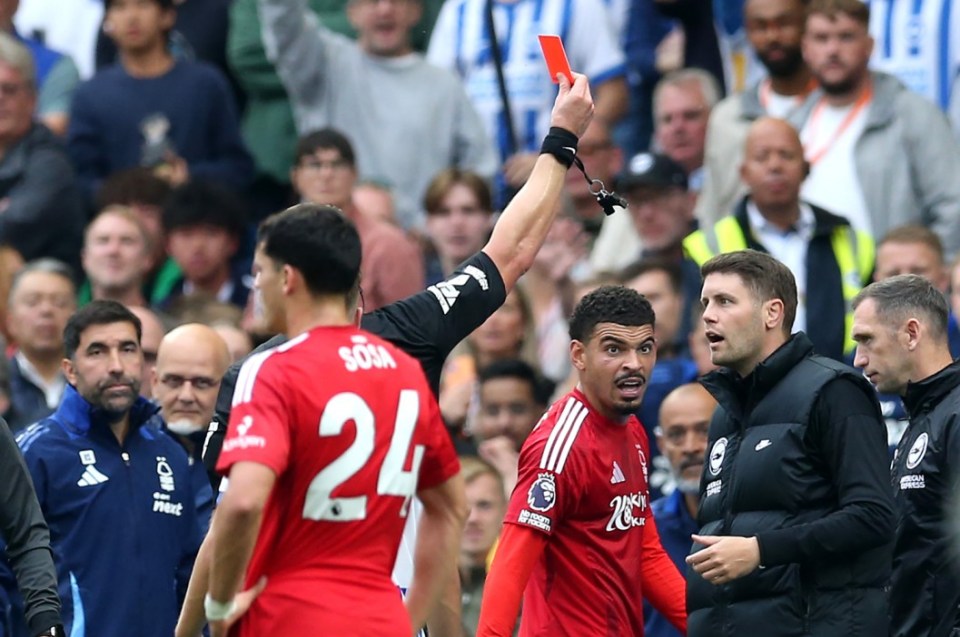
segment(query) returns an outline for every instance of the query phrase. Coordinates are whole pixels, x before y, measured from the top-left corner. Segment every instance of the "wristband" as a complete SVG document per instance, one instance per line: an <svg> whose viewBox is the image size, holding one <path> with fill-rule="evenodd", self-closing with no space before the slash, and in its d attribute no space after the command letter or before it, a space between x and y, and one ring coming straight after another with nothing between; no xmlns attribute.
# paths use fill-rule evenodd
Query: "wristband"
<svg viewBox="0 0 960 637"><path fill-rule="evenodd" d="M219 621L224 620L230 616L236 610L236 603L234 598L227 602L219 602L213 599L209 593L205 596L204 603L204 609L206 617L208 621Z"/></svg>
<svg viewBox="0 0 960 637"><path fill-rule="evenodd" d="M562 164L567 168L573 165L576 154L578 142L577 136L561 127L551 127L541 146L541 154L549 154L553 156Z"/></svg>

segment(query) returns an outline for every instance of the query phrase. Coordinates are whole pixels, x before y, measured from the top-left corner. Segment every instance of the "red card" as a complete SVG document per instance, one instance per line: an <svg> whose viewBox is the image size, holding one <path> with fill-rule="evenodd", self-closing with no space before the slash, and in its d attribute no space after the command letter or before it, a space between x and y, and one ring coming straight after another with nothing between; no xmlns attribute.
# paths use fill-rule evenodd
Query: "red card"
<svg viewBox="0 0 960 637"><path fill-rule="evenodd" d="M574 80L563 44L559 36L555 35L539 35L538 37L551 79L554 83L558 83L557 74L561 73L565 75L572 86Z"/></svg>

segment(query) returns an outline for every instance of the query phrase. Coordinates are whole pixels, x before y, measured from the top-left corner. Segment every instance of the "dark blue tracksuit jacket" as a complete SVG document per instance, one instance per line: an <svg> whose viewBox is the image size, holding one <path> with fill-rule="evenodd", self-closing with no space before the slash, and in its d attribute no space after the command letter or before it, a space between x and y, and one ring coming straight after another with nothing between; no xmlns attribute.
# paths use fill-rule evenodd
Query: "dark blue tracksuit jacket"
<svg viewBox="0 0 960 637"><path fill-rule="evenodd" d="M181 446L162 430L157 406L140 397L131 410L131 428L123 445L118 442L103 415L68 385L59 408L51 416L21 432L17 439L31 474L50 533L58 574L63 620L69 637L171 637L199 545L202 538L195 509L195 498L187 455ZM23 623L14 606L13 634L22 634ZM6 591L14 599L20 596L14 591Z"/></svg>

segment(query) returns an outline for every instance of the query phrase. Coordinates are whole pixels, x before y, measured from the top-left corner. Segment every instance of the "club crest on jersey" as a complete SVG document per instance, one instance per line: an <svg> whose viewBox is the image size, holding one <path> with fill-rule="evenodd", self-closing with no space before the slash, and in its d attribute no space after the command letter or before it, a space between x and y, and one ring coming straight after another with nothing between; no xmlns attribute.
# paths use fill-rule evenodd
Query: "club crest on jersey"
<svg viewBox="0 0 960 637"><path fill-rule="evenodd" d="M173 476L173 471L166 458L162 456L156 456L157 464L157 472L161 489L168 492L176 490Z"/></svg>
<svg viewBox="0 0 960 637"><path fill-rule="evenodd" d="M548 473L540 473L529 489L527 499L529 508L535 511L542 512L549 511L555 505L556 495L555 475Z"/></svg>
<svg viewBox="0 0 960 637"><path fill-rule="evenodd" d="M637 444L635 446L637 451L644 479L645 482L649 483L648 468L646 457L644 453L641 445Z"/></svg>
<svg viewBox="0 0 960 637"><path fill-rule="evenodd" d="M924 456L928 446L928 433L921 433L911 447L907 455L906 464L907 469L915 469L920 463Z"/></svg>
<svg viewBox="0 0 960 637"><path fill-rule="evenodd" d="M716 441L711 449L709 456L709 469L711 474L715 476L719 474L723 463L728 442L726 437L722 437Z"/></svg>

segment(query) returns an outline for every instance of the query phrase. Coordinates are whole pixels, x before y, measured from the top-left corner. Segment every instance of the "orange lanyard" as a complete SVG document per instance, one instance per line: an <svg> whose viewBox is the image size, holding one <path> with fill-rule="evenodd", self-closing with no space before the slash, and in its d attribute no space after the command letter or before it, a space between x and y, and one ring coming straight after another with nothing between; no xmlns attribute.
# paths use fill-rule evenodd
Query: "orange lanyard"
<svg viewBox="0 0 960 637"><path fill-rule="evenodd" d="M826 144L815 150L810 150L807 154L807 161L812 165L820 161L856 119L864 108L869 104L873 97L872 84L867 86ZM817 131L824 106L824 101L822 97L812 112L808 126L808 139L815 140Z"/></svg>
<svg viewBox="0 0 960 637"><path fill-rule="evenodd" d="M768 78L761 83L758 94L759 101L764 111L767 113L772 91L772 81ZM811 92L816 89L818 85L816 79L810 78L807 85L802 92L794 97L794 108L798 107Z"/></svg>

